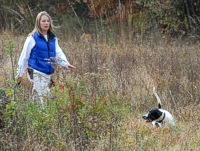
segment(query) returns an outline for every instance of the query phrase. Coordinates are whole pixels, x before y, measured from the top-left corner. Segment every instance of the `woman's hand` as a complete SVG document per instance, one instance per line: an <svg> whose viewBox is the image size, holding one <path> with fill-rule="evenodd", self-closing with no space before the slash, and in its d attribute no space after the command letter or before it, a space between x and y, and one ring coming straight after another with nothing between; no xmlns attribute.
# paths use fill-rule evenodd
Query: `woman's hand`
<svg viewBox="0 0 200 151"><path fill-rule="evenodd" d="M15 88L20 88L22 83L22 77L18 77L17 81L17 85L16 83Z"/></svg>
<svg viewBox="0 0 200 151"><path fill-rule="evenodd" d="M22 77L18 77L18 81L16 82L21 83L22 81Z"/></svg>
<svg viewBox="0 0 200 151"><path fill-rule="evenodd" d="M70 64L66 66L66 68L70 68L75 69L75 66L74 66Z"/></svg>

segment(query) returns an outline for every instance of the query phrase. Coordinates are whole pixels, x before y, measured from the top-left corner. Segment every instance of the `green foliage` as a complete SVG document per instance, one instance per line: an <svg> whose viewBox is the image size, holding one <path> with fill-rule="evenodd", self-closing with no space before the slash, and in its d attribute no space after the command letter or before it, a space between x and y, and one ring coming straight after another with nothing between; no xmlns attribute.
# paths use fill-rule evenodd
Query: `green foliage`
<svg viewBox="0 0 200 151"><path fill-rule="evenodd" d="M109 125L111 124L115 125L119 122L119 118L123 115L122 112L122 105L117 106L112 109L109 105L109 99L114 99L107 96L103 96L99 95L101 90L96 93L94 97L91 98L90 93L93 89L93 84L88 81L80 80L82 81L66 82L64 81L63 89L57 85L52 89L52 94L56 97L52 100L47 98L47 102L46 106L38 106L36 102L32 102L28 101L24 102L18 101L16 102L12 101L7 105L4 113L6 128L12 130L17 137L20 132L20 137L37 141L41 141L47 145L53 146L58 149L62 148L67 149L72 139L76 145L77 142L76 148L81 148L85 146L78 145L78 141L84 143L86 148L92 141L101 137L106 137L105 132L110 129Z"/></svg>
<svg viewBox="0 0 200 151"><path fill-rule="evenodd" d="M15 117L15 112L17 108L17 106L16 102L12 101L10 102L5 105L2 105L5 107L1 107L1 112L3 113L0 117L0 119L3 123L3 128L7 129L11 128L12 130L13 126L13 117Z"/></svg>
<svg viewBox="0 0 200 151"><path fill-rule="evenodd" d="M7 41L6 42L6 55L9 55L7 57L13 56L14 50L13 52L15 45L14 47L14 43Z"/></svg>

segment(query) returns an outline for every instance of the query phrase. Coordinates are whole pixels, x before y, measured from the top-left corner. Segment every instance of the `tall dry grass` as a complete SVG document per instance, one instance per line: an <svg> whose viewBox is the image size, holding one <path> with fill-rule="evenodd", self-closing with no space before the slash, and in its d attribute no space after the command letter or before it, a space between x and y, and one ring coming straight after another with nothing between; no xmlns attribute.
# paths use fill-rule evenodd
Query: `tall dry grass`
<svg viewBox="0 0 200 151"><path fill-rule="evenodd" d="M1 150L13 150L18 149L26 151L27 150L95 150L97 151L104 150L169 150L174 151L181 150L200 150L200 146L199 142L200 136L199 114L200 88L200 47L199 43L192 44L186 41L174 40L168 43L163 42L160 38L156 39L157 43L150 38L142 41L134 40L116 42L116 37L107 37L106 41L92 35L87 35L92 38L83 37L79 40L67 39L60 38L59 43L71 64L77 66L76 70L70 71L57 67L56 72L53 77L57 84L61 84L67 91L69 95L65 98L61 90L55 92L62 104L62 105L57 104L57 108L56 113L49 114L43 116L35 107L35 114L38 118L51 119L41 128L37 132L26 119L33 115L26 116L19 112L25 108L28 103L27 99L30 94L29 84L24 74L25 84L16 94L20 100L16 103L21 105L18 109L17 119L26 125L26 130L19 129L3 130L0 131L1 138L0 140ZM1 58L1 71L0 75L1 87L7 89L12 89L14 81L12 74L12 68L16 69L18 61L26 36L14 36L7 32L3 32L0 40ZM157 106L157 102L153 95L152 90L153 86L156 86L158 93L161 98L164 108L171 112L175 119L177 126L177 130L172 130L167 127L157 129L153 129L151 125L146 124L140 117L150 109ZM82 98L84 104L78 113L74 108L74 100L79 100L76 98ZM10 44L14 44L13 63L11 63L11 58L7 54L7 48ZM69 114L64 114L62 108L66 105L65 112L69 110ZM65 124L71 132L62 130ZM73 102L62 102L66 98ZM52 121L51 114L57 117ZM81 120L80 123L76 123L77 119ZM87 127L91 128L88 134ZM27 114L32 113L28 109ZM73 90L69 85L73 85ZM56 125L50 124L55 122ZM90 108L93 111L89 112ZM20 133L23 130L24 134ZM79 117L83 115L86 117Z"/></svg>

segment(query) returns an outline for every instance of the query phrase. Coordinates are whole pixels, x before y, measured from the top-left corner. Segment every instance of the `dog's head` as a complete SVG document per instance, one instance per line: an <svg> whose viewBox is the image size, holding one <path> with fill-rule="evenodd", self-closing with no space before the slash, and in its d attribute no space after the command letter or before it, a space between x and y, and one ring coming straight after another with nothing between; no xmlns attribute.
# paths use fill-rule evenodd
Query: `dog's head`
<svg viewBox="0 0 200 151"><path fill-rule="evenodd" d="M151 122L155 120L160 118L162 116L162 112L158 109L153 109L151 110L146 114L141 117L145 120L147 121L145 122Z"/></svg>

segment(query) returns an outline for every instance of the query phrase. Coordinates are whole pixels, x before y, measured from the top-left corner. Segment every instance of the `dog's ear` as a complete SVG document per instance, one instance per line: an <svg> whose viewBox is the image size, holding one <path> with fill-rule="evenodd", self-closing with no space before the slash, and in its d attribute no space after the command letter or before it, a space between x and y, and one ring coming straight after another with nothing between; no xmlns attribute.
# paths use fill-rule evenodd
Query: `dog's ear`
<svg viewBox="0 0 200 151"><path fill-rule="evenodd" d="M158 119L161 115L162 117L162 112L157 109L153 109L155 110L150 111L151 117L154 117L154 119Z"/></svg>
<svg viewBox="0 0 200 151"><path fill-rule="evenodd" d="M156 113L158 116L158 117L162 116L162 112L157 109L156 108Z"/></svg>

